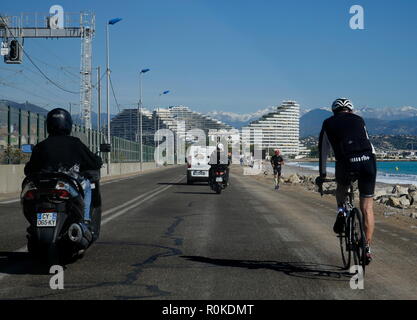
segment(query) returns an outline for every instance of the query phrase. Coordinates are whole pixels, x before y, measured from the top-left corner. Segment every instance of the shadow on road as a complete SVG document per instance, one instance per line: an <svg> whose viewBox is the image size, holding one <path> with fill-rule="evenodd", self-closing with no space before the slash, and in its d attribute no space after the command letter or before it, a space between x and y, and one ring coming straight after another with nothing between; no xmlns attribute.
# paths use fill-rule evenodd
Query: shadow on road
<svg viewBox="0 0 417 320"><path fill-rule="evenodd" d="M177 194L185 194L200 195L215 195L219 196L216 193L212 192L174 192Z"/></svg>
<svg viewBox="0 0 417 320"><path fill-rule="evenodd" d="M336 281L348 281L351 279L352 275L341 267L314 263L298 262L259 261L247 260L216 259L197 256L182 256L180 257L191 261L211 264L217 266L252 269L267 269L280 272L290 276L319 280Z"/></svg>
<svg viewBox="0 0 417 320"><path fill-rule="evenodd" d="M203 186L207 187L209 185L206 183L194 183L191 185L186 184L188 183L168 183L162 182L164 183L158 183L158 185L162 185L179 186Z"/></svg>
<svg viewBox="0 0 417 320"><path fill-rule="evenodd" d="M42 275L49 274L49 268L36 260L27 252L0 252L0 273L4 274L15 275Z"/></svg>

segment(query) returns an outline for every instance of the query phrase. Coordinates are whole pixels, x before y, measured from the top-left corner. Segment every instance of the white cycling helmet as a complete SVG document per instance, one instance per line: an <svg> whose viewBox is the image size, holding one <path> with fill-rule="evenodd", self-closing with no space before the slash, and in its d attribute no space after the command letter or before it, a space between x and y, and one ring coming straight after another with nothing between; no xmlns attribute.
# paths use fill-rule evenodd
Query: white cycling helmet
<svg viewBox="0 0 417 320"><path fill-rule="evenodd" d="M217 145L217 149L219 149L222 153L224 150L224 145L222 143L218 143Z"/></svg>
<svg viewBox="0 0 417 320"><path fill-rule="evenodd" d="M332 105L332 111L335 112L342 111L340 110L346 109L350 111L353 111L354 108L352 102L348 99L344 98L340 98L336 100L335 100Z"/></svg>

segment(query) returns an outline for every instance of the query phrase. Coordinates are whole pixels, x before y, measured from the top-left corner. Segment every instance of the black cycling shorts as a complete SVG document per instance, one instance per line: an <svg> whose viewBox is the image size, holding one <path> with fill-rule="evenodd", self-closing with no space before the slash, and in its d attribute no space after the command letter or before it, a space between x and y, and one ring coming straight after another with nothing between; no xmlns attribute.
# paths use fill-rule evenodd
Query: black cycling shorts
<svg viewBox="0 0 417 320"><path fill-rule="evenodd" d="M281 175L281 167L273 167L274 175L282 176Z"/></svg>
<svg viewBox="0 0 417 320"><path fill-rule="evenodd" d="M358 180L358 186L361 198L373 198L375 190L377 169L376 166L376 159L374 154L367 153L356 156L350 156L347 160L341 161L336 161L336 179L337 183L347 187L351 182Z"/></svg>

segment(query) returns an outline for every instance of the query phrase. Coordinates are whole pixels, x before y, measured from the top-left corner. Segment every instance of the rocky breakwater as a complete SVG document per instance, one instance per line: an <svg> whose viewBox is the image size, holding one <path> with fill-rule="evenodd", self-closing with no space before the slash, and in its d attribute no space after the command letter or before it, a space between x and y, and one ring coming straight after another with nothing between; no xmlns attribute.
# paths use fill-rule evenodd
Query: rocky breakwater
<svg viewBox="0 0 417 320"><path fill-rule="evenodd" d="M398 209L417 209L417 186L386 185L384 186L377 186L375 193L374 200L378 203L387 207ZM310 191L317 192L318 188L315 184L316 176L308 175L302 175L295 173L288 176L281 177L281 183L292 185L301 185ZM335 195L337 185L333 182L331 183L327 183L323 185L323 190L325 194ZM417 212L412 212L408 214L413 218L417 219ZM354 183L355 194L358 196L357 183Z"/></svg>

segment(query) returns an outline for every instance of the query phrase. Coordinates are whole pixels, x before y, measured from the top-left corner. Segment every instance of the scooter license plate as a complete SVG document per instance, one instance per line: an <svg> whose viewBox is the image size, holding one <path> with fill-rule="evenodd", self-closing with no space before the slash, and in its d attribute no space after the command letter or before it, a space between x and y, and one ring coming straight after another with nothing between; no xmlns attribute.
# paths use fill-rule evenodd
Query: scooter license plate
<svg viewBox="0 0 417 320"><path fill-rule="evenodd" d="M216 182L223 182L223 178L222 177L218 177L217 179L216 177Z"/></svg>
<svg viewBox="0 0 417 320"><path fill-rule="evenodd" d="M37 216L37 227L55 227L56 225L57 217L57 213L55 212L50 212L48 213L38 213Z"/></svg>

